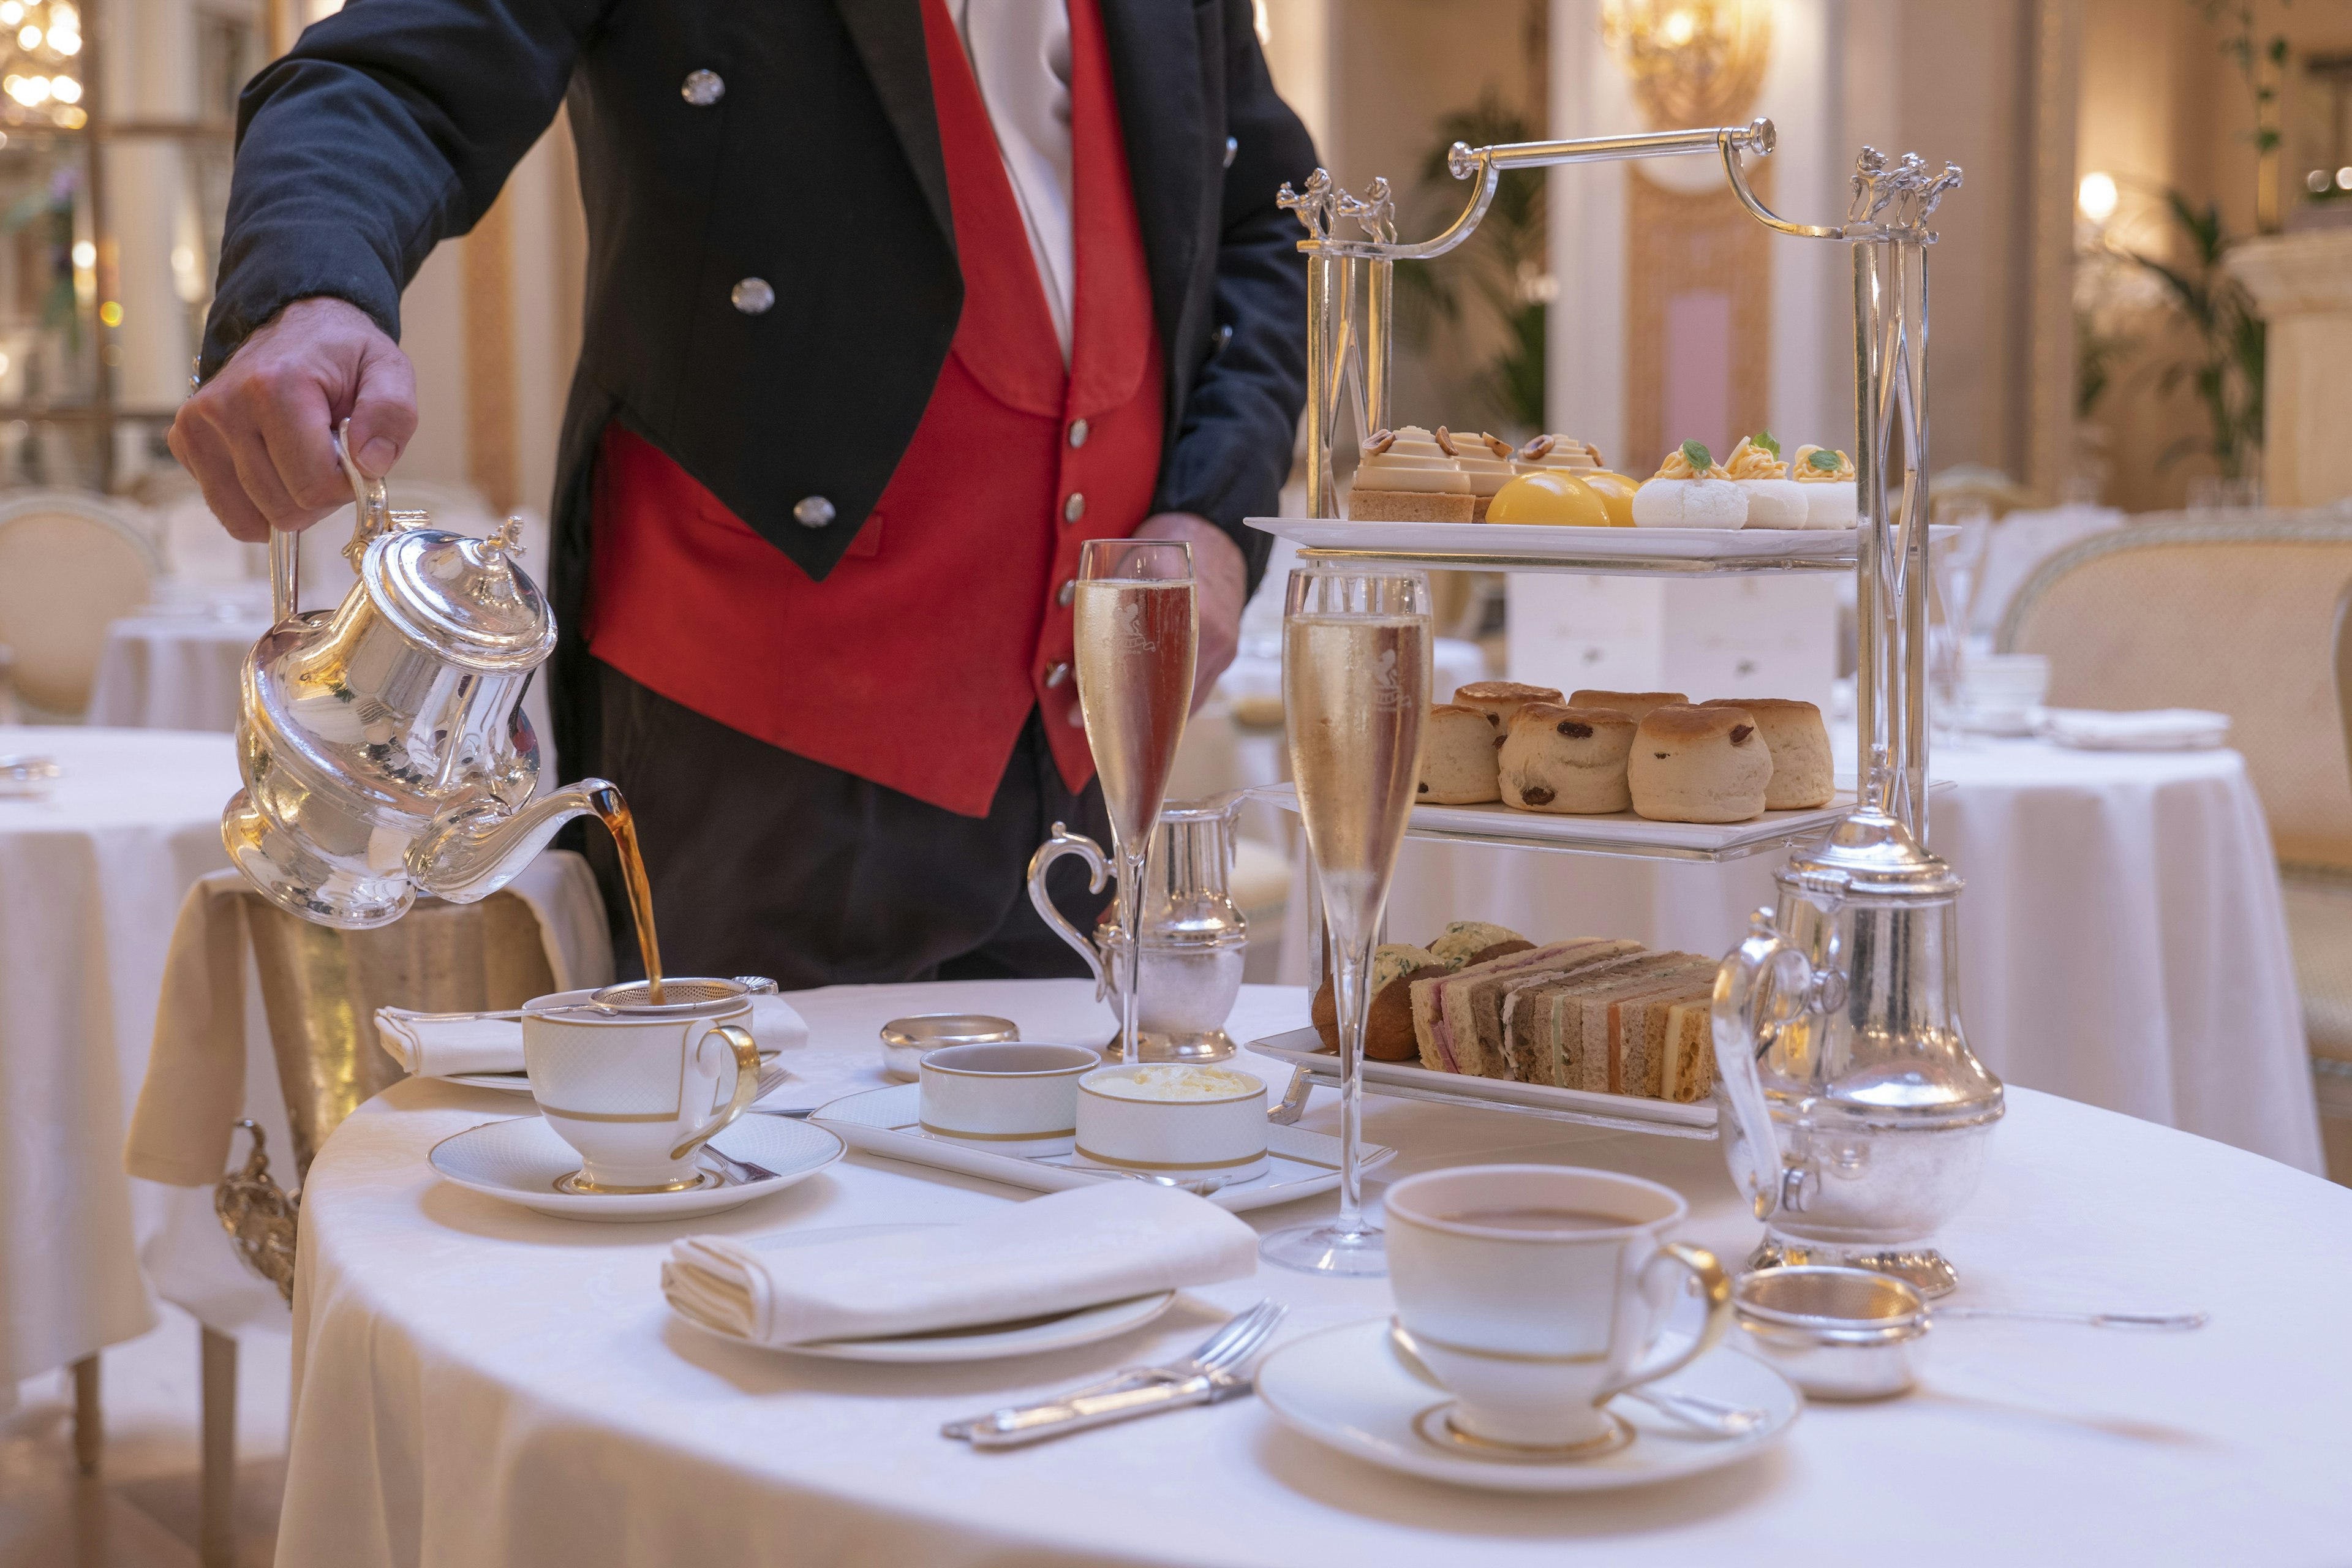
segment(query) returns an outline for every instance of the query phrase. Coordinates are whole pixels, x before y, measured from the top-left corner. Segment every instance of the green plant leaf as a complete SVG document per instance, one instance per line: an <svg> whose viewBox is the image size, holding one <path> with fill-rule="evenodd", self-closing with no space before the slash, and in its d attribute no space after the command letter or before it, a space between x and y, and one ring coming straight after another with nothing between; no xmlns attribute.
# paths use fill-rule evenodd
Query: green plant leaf
<svg viewBox="0 0 2352 1568"><path fill-rule="evenodd" d="M1782 453L1780 444L1769 429L1763 429L1750 438L1754 445L1768 451L1776 458L1781 458Z"/></svg>
<svg viewBox="0 0 2352 1568"><path fill-rule="evenodd" d="M1819 448L1807 456L1808 465L1818 471L1833 474L1841 465L1841 458L1835 451L1825 448Z"/></svg>
<svg viewBox="0 0 2352 1568"><path fill-rule="evenodd" d="M1695 439L1683 441L1679 449L1685 461L1702 476L1713 467L1713 459L1706 447Z"/></svg>

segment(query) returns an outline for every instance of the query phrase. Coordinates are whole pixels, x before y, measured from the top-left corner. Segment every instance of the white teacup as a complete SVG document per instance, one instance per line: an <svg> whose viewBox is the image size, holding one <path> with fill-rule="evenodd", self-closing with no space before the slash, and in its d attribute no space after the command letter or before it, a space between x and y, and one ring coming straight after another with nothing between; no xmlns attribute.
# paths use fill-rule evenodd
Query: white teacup
<svg viewBox="0 0 2352 1568"><path fill-rule="evenodd" d="M926 1133L1001 1153L1025 1156L1068 1153L1076 1142L1078 1079L1102 1065L1100 1055L1090 1047L1066 1044L1003 1042L950 1046L928 1052L919 1063L919 1122Z"/></svg>
<svg viewBox="0 0 2352 1568"><path fill-rule="evenodd" d="M1463 1167L1420 1173L1391 1184L1385 1197L1388 1263L1402 1337L1457 1404L1443 1416L1454 1440L1525 1451L1612 1447L1622 1435L1602 1406L1612 1394L1676 1371L1718 1342L1731 1318L1729 1277L1708 1251L1664 1238L1687 1214L1687 1204L1672 1189L1645 1180L1598 1170L1526 1164ZM1708 1304L1704 1331L1686 1349L1660 1359L1652 1355L1685 1272L1697 1281Z"/></svg>
<svg viewBox="0 0 2352 1568"><path fill-rule="evenodd" d="M530 1089L548 1125L582 1154L583 1171L557 1184L563 1191L638 1193L683 1190L704 1181L695 1158L702 1144L734 1121L761 1092L760 1059L751 1024L750 992L739 981L707 979L666 979L667 1002L657 1007L646 1000L643 983L607 988L583 1000L575 992L538 998L525 1005L521 1024Z"/></svg>

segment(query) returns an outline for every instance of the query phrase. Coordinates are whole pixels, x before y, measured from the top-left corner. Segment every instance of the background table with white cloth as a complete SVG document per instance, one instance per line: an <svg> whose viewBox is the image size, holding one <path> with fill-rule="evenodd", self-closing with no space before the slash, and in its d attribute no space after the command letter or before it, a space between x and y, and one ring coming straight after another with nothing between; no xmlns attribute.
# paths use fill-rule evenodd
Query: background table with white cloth
<svg viewBox="0 0 2352 1568"><path fill-rule="evenodd" d="M1967 879L1959 902L1965 1024L1973 1050L2005 1080L2182 1129L2316 1173L2324 1170L2301 1013L2273 855L2259 800L2236 752L2137 752L2074 751L2035 741L1968 741L1934 751L1930 773L1954 786L1931 792L1931 846ZM1741 939L1749 911L1773 903L1779 850L1721 866L1613 858L1407 840L1388 904L1388 941L1425 942L1454 919L1493 920L1539 941L1601 933L1717 956ZM1284 981L1305 984L1310 937L1297 877L1281 954ZM1837 756L1853 755L1851 733L1832 737Z"/></svg>
<svg viewBox="0 0 2352 1568"><path fill-rule="evenodd" d="M2352 1193L2221 1144L2029 1090L2014 1093L1980 1193L1943 1238L1964 1277L1958 1303L2208 1310L2211 1325L2191 1335L2125 1334L2045 1324L1954 1322L1936 1328L1923 1388L1902 1401L1807 1410L1779 1451L1714 1475L1621 1493L1549 1498L1456 1491L1365 1467L1288 1433L1253 1398L991 1454L939 1436L941 1421L1189 1351L1217 1320L1267 1295L1292 1304L1280 1341L1391 1310L1386 1284L1277 1271L1192 1291L1151 1327L1086 1348L990 1364L888 1366L813 1361L718 1341L670 1315L657 1287L661 1258L677 1236L971 1218L1024 1193L858 1153L778 1195L709 1219L602 1226L548 1218L437 1182L425 1158L438 1139L519 1110L510 1098L414 1080L360 1109L313 1166L301 1239L297 1397L278 1560L369 1568L426 1561L445 1568L697 1568L750 1563L1342 1564L1822 1563L1848 1544L1918 1563L2339 1561L2352 1526L2339 1415L2352 1397L2352 1363L2329 1352L2352 1282ZM1601 1165L1669 1182L1693 1203L1686 1237L1738 1259L1757 1236L1714 1145L1370 1098L1367 1135L1402 1151L1381 1178L1441 1165L1507 1159ZM1102 1038L1111 1023L1084 982L1006 982L799 993L811 1064L830 1053L847 1077L870 1071L878 1023L914 1005L1010 1016L1030 1037ZM1247 987L1231 1026L1244 1039L1302 1023L1303 991ZM1329 1197L1244 1215L1263 1230L1329 1211ZM1331 1095L1318 1091L1308 1124L1332 1127Z"/></svg>
<svg viewBox="0 0 2352 1568"><path fill-rule="evenodd" d="M242 666L248 650L270 627L266 610L257 615L225 602L222 614L207 613L201 605L123 617L110 623L86 718L94 726L233 731L238 718Z"/></svg>

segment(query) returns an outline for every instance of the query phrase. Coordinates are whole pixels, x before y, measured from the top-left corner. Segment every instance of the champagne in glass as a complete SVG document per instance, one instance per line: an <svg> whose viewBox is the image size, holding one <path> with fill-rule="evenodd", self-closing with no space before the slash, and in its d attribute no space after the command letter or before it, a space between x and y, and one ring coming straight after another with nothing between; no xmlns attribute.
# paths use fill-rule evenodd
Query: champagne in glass
<svg viewBox="0 0 2352 1568"><path fill-rule="evenodd" d="M1418 571L1309 568L1291 574L1284 630L1284 695L1292 771L1329 936L1341 1058L1342 1206L1336 1223L1284 1229L1265 1237L1261 1251L1268 1261L1305 1271L1365 1277L1387 1273L1381 1235L1363 1219L1360 1191L1361 1075L1371 952L1418 782L1419 748L1431 690L1432 634L1429 584Z"/></svg>
<svg viewBox="0 0 2352 1568"><path fill-rule="evenodd" d="M1082 713L1112 830L1117 860L1122 1048L1128 1061L1144 1059L1138 1022L1140 949L1139 930L1145 865L1192 701L1197 642L1197 601L1189 544L1167 540L1096 540L1083 546L1075 604L1076 664Z"/></svg>

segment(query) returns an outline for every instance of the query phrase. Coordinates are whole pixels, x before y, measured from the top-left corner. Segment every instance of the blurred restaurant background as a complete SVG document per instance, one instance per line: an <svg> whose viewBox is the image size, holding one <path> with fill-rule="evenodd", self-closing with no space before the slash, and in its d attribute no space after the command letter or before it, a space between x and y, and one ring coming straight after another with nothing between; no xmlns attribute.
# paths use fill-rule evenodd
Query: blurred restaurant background
<svg viewBox="0 0 2352 1568"><path fill-rule="evenodd" d="M1753 170L1759 195L1792 218L1838 222L1859 145L1951 160L1967 176L1936 215L1932 506L1962 526L1958 573L1938 574L1939 700L1960 703L1971 656L2044 655L2053 704L2225 711L2277 857L2330 1173L2352 1181L2352 810L2335 621L2352 564L2352 0L1255 0L1272 73L1345 189L1388 180L1408 236L1441 228L1465 197L1444 168L1448 146L1772 119L1780 149ZM299 0L0 0L0 721L113 731L231 731L239 662L268 619L266 553L226 536L164 444L196 354L218 259L241 86L332 4ZM1849 447L1854 428L1853 279L1845 247L1780 244L1745 216L1707 159L1510 173L1476 242L1434 263L1401 263L1394 405L1402 420L1503 436L1570 433L1638 479L1685 437L1724 453L1746 432ZM405 293L402 345L416 367L421 426L390 481L394 503L485 535L513 512L540 562L559 429L579 340L586 249L570 132L560 116L473 233L438 247ZM1440 696L1473 679L1804 696L1852 718L1853 584L1745 578L1700 583L1458 574L1441 584ZM67 1372L27 1373L0 1442L0 1486L104 1516L107 1563L197 1562L194 1321L159 1307L163 1330L113 1352L106 1499L38 1491L75 1394ZM45 1027L120 1041L122 1103L137 1091L169 921L193 876L224 863L198 824L158 869L114 879L105 900L60 906L0 825L0 948L47 921L88 932L161 921L137 974L99 973L65 1025L0 986L0 1102ZM1280 552L1245 620L1242 655L1189 734L1173 796L1281 777ZM285 1444L285 1341L242 1335L238 1561L266 1562ZM1307 981L1290 819L1250 808L1234 890L1254 922L1250 979ZM2063 587L2044 567L2133 536L2209 552L2191 571L2132 579L2036 617L2032 597ZM304 536L304 605L341 599L347 521L332 518ZM0 1509L0 1563L56 1522ZM120 752L126 792L174 765L163 752ZM190 786L215 815L235 780ZM144 1237L163 1200L134 1194Z"/></svg>

